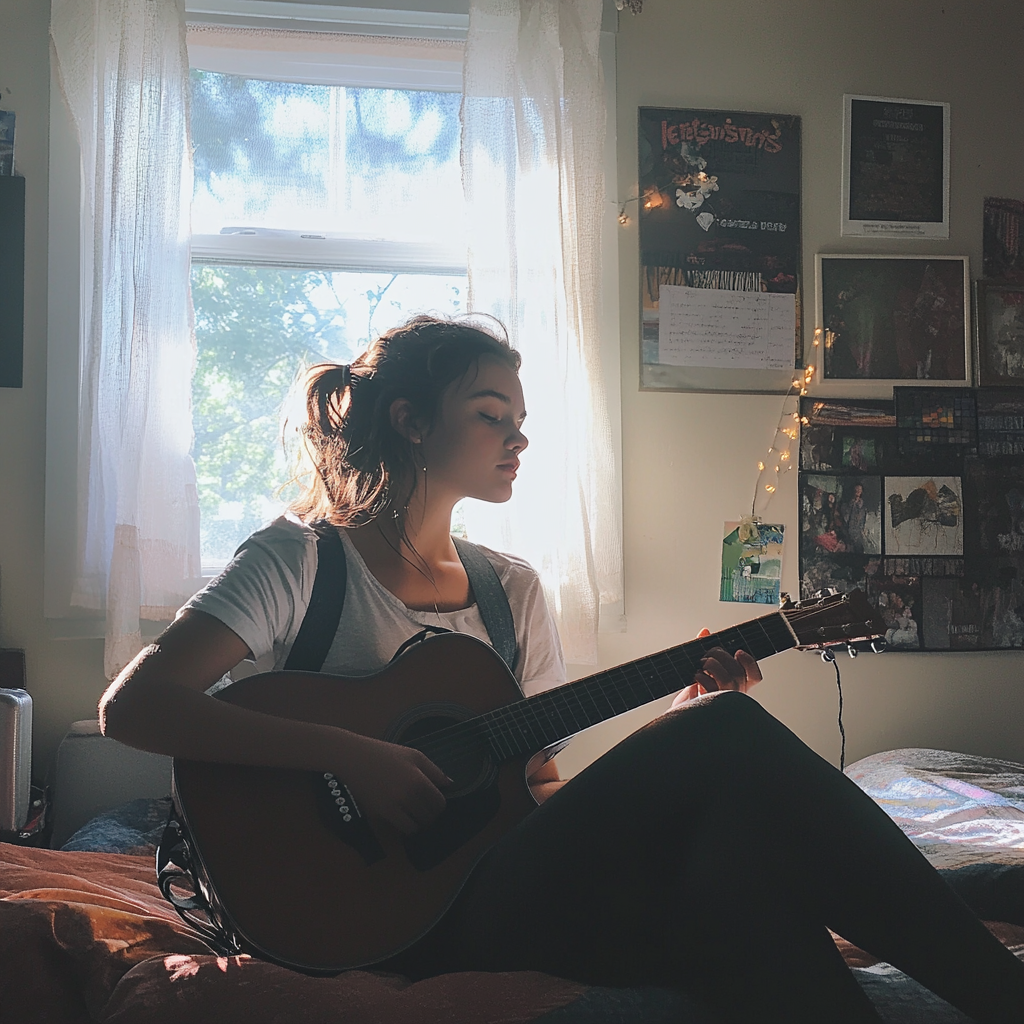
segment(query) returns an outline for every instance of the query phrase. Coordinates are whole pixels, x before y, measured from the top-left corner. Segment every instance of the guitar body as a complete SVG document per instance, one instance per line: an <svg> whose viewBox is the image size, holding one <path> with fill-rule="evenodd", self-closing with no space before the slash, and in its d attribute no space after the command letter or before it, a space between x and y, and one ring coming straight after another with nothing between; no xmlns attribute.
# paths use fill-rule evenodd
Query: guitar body
<svg viewBox="0 0 1024 1024"><path fill-rule="evenodd" d="M485 851L536 807L525 779L529 755L498 761L485 740L431 758L454 780L445 811L433 825L408 838L372 815L360 816L346 788L319 773L175 759L173 773L174 800L192 836L192 858L232 928L256 955L307 972L330 973L379 961L415 942L442 916ZM246 677L218 694L219 699L265 713L344 728L365 735L415 747L428 734L523 699L513 675L489 646L466 634L443 634L423 641L375 676L349 678L304 672L275 672Z"/></svg>

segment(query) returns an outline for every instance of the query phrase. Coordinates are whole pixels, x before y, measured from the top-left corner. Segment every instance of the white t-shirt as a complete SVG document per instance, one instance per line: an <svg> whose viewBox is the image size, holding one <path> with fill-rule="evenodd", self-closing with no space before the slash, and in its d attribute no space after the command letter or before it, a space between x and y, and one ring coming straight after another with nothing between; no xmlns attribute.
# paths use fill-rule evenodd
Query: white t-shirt
<svg viewBox="0 0 1024 1024"><path fill-rule="evenodd" d="M249 536L221 574L185 604L183 609L198 609L222 621L246 643L260 672L283 668L309 603L317 568L316 533L290 514ZM385 667L403 643L427 626L439 626L490 641L476 604L451 612L411 610L372 576L344 529L341 533L347 565L345 600L338 630L321 671L348 676L370 675ZM561 646L536 573L525 561L480 546L496 571L510 603L519 650L514 674L526 697L565 683L566 675Z"/></svg>

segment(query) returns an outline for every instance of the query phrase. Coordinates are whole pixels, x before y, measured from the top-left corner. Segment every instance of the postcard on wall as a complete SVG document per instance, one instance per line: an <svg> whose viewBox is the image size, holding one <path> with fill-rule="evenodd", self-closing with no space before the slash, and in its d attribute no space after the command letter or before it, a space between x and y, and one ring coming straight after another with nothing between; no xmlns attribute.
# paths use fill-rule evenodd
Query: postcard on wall
<svg viewBox="0 0 1024 1024"><path fill-rule="evenodd" d="M950 107L948 103L849 95L844 97L841 234L847 236L949 238L949 169Z"/></svg>
<svg viewBox="0 0 1024 1024"><path fill-rule="evenodd" d="M855 381L929 385L969 385L971 381L970 353L971 349L969 271L967 256L817 255L816 316L825 333L824 354L818 358L818 381L843 381L846 388Z"/></svg>
<svg viewBox="0 0 1024 1024"><path fill-rule="evenodd" d="M781 573L784 533L784 525L731 521L724 524L720 597L720 601L778 605L781 593Z"/></svg>
<svg viewBox="0 0 1024 1024"><path fill-rule="evenodd" d="M646 387L692 390L785 391L790 386L800 332L800 208L801 124L797 116L750 112L641 107L639 113L639 186L638 212L641 266L642 350L641 385ZM723 355L692 363L684 307L692 313L697 305L679 297L684 288L757 294L760 307L740 310L735 332L726 330L721 339L728 345L750 348L745 341L767 319L771 333L761 337L772 353L770 359L746 362ZM724 304L703 306L721 321ZM780 338L787 333L785 355Z"/></svg>

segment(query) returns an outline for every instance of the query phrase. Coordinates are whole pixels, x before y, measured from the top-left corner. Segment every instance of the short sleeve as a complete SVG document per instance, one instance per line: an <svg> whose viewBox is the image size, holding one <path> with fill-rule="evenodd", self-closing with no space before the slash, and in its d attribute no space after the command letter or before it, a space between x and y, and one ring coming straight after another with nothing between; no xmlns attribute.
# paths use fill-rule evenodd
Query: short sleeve
<svg viewBox="0 0 1024 1024"><path fill-rule="evenodd" d="M222 573L184 605L183 609L196 609L211 615L229 627L246 643L256 662L293 643L309 602L316 569L315 533L296 520L283 517L249 537L240 547Z"/></svg>

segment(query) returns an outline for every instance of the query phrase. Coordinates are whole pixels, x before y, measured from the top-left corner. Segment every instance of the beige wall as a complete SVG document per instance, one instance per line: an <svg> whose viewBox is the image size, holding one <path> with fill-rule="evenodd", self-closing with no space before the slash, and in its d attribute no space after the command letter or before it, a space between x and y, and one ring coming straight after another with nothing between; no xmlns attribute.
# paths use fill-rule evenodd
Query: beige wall
<svg viewBox="0 0 1024 1024"><path fill-rule="evenodd" d="M1024 7L1017 2L849 0L721 0L701 4L672 0L645 0L642 16L620 15L617 54L619 195L636 195L636 110L641 105L771 111L803 117L803 231L806 328L812 331L815 252L938 252L970 255L973 277L980 275L984 195L1024 197L1024 82L1018 57L1024 38ZM706 625L715 630L747 617L742 606L717 602L721 525L750 507L758 460L772 440L782 399L756 396L643 393L638 392L638 251L635 221L620 232L623 459L627 634L604 638L602 657L610 665L680 641ZM848 761L880 749L914 745L952 748L1024 761L1024 653L889 655L842 659ZM951 102L951 230L949 240L927 244L839 237L842 101L844 92ZM814 655L790 652L764 663L765 681L755 692L763 704L828 759L839 762L835 674ZM560 758L571 770L645 716L636 711L630 723L606 725L578 741ZM770 518L785 522L794 541L797 534L796 472L792 472L773 501ZM791 540L784 564L784 589L797 593L797 550Z"/></svg>
<svg viewBox="0 0 1024 1024"><path fill-rule="evenodd" d="M49 91L48 0L0 0L0 107L16 111L16 171L26 178L26 267L24 388L0 390L0 646L26 649L28 685L34 699L35 776L43 778L57 744L70 721L92 715L103 686L101 641L51 641L43 614L43 559L46 381L48 125Z"/></svg>
<svg viewBox="0 0 1024 1024"><path fill-rule="evenodd" d="M779 111L803 116L805 280L809 302L815 251L887 251L877 242L842 241L838 235L841 98L846 91L952 102L952 238L919 250L969 254L977 272L981 254L981 200L984 195L1024 196L1019 170L1024 152L1024 88L1016 61L1024 34L1024 9L1012 2L768 2L647 0L641 17L621 16L618 42L619 194L635 194L637 105L683 105ZM625 558L629 631L603 638L603 660L609 665L679 642L704 625L717 629L744 617L740 606L717 603L720 526L750 504L757 459L770 440L780 407L778 398L638 393L637 242L633 226L620 233ZM0 105L18 112L18 172L28 178L25 388L0 392L0 646L25 648L36 709L37 776L42 774L68 721L90 715L104 684L100 641L51 641L42 612L43 492L45 437L48 49L48 0L0 0ZM849 759L893 745L933 745L1024 759L1024 731L1019 726L1024 654L866 656L844 664ZM839 758L832 673L813 656L790 653L765 664L767 679L757 692L763 703L828 758ZM560 759L573 771L643 716L636 715L578 740ZM771 509L795 533L796 480L791 473ZM794 550L786 565L786 587L797 590Z"/></svg>

